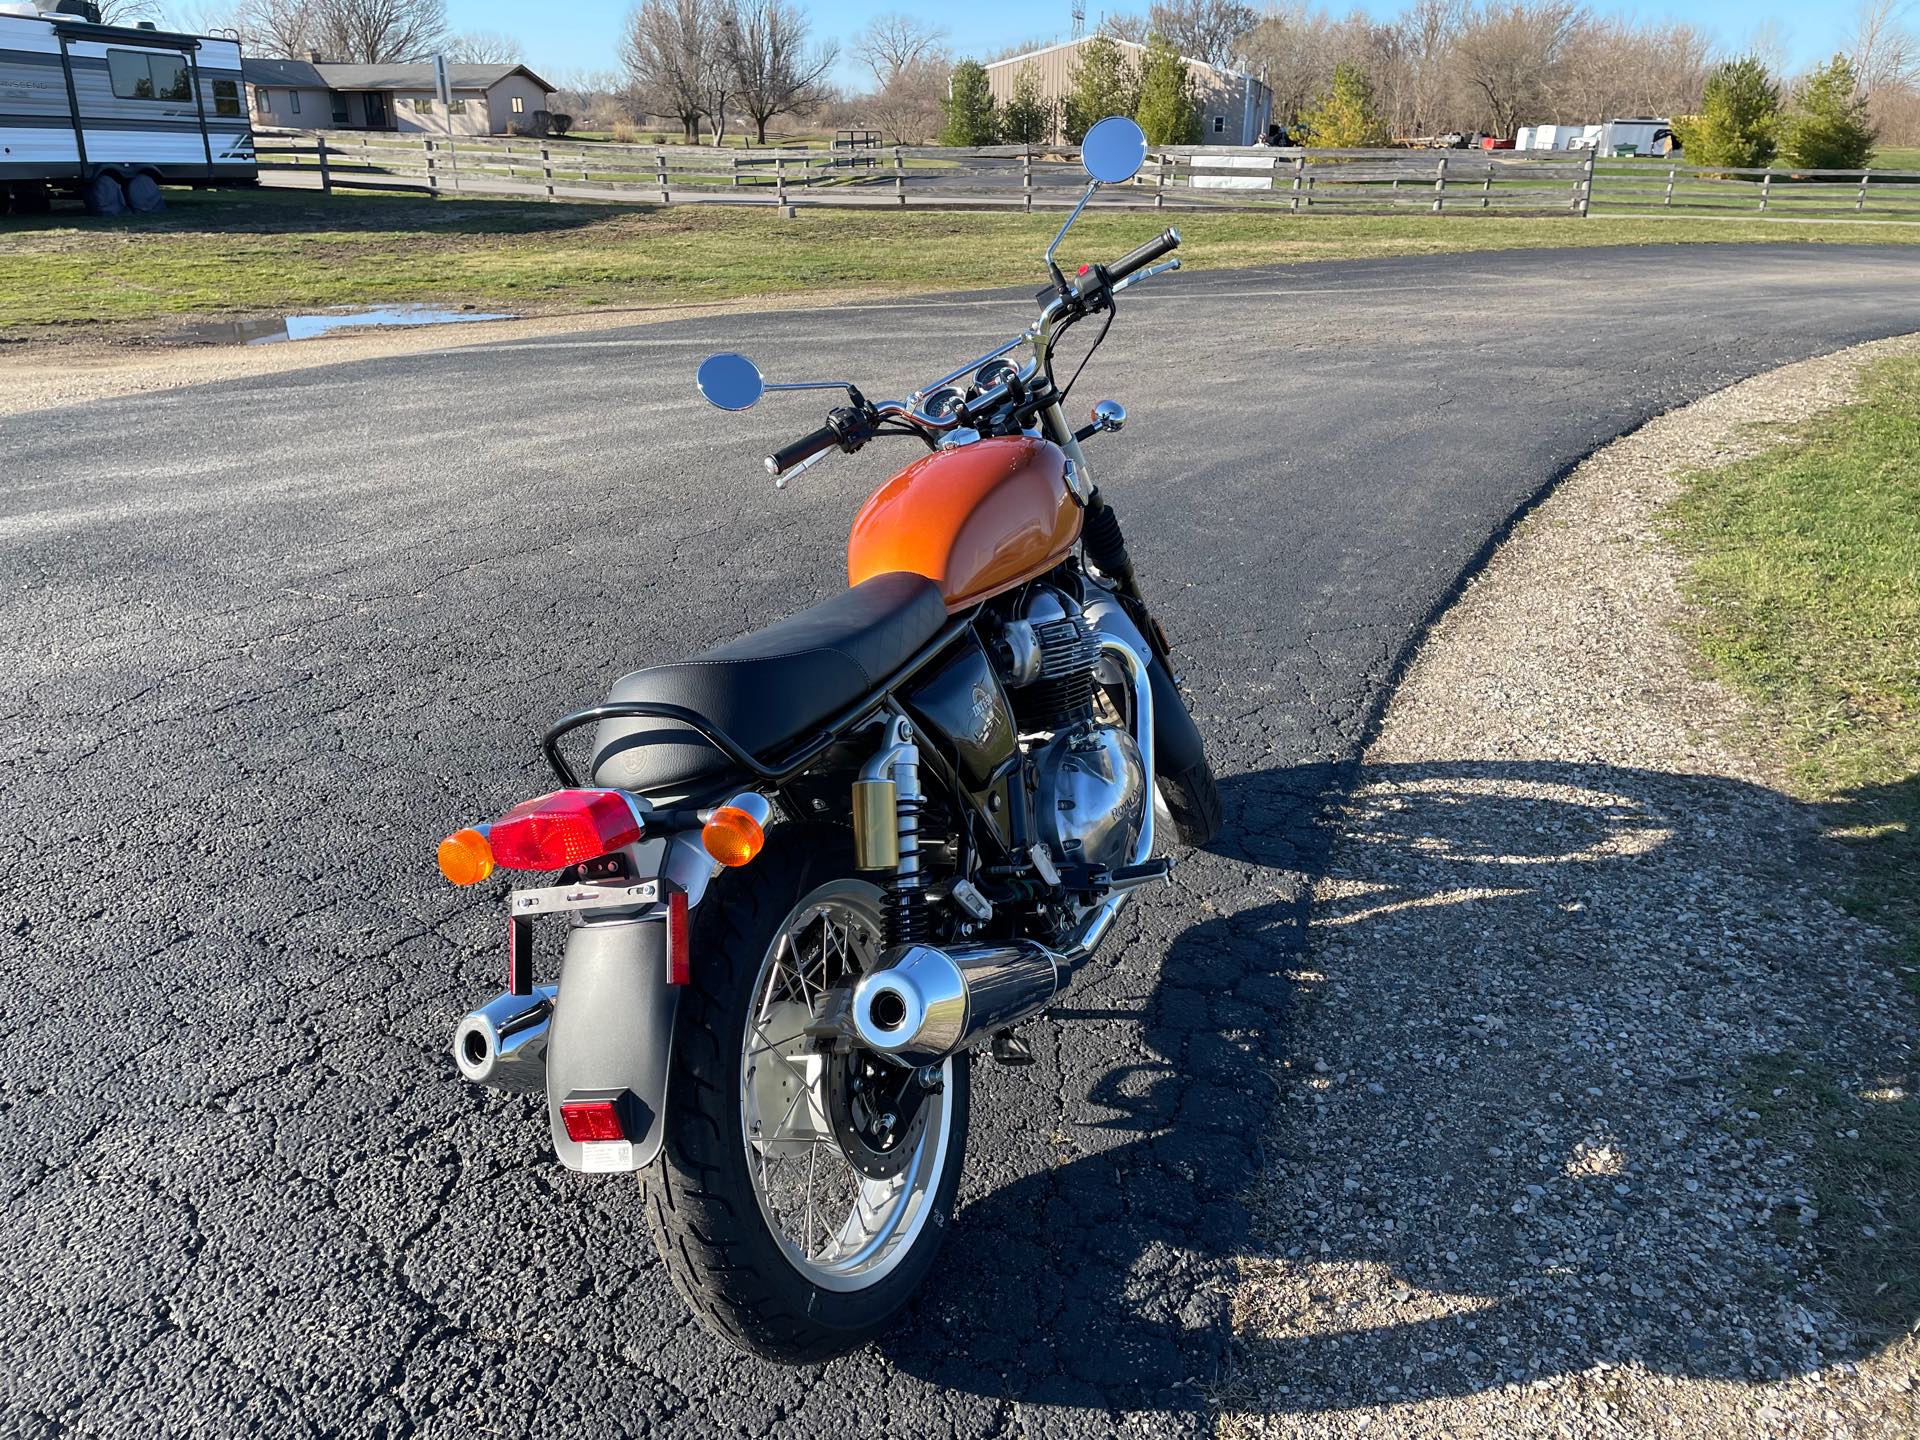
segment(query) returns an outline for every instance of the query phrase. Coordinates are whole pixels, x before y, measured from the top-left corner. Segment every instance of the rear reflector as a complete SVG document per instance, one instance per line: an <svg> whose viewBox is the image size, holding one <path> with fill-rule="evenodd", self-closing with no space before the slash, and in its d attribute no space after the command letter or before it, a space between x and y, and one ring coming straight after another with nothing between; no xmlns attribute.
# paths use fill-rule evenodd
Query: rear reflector
<svg viewBox="0 0 1920 1440"><path fill-rule="evenodd" d="M488 837L494 862L506 868L539 871L558 870L614 851L638 839L642 828L626 798L615 790L562 790L519 804L492 825Z"/></svg>
<svg viewBox="0 0 1920 1440"><path fill-rule="evenodd" d="M619 1141L626 1139L616 1103L612 1098L563 1102L560 1108L563 1124L569 1138L576 1143Z"/></svg>
<svg viewBox="0 0 1920 1440"><path fill-rule="evenodd" d="M690 949L687 896L683 890L675 889L668 895L667 910L667 978L670 985L684 985L690 982Z"/></svg>

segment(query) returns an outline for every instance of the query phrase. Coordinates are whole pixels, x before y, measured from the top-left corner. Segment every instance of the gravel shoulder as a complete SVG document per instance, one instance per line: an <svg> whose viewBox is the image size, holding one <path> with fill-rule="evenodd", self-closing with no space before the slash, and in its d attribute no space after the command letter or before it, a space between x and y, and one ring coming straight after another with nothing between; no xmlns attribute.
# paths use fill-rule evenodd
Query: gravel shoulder
<svg viewBox="0 0 1920 1440"><path fill-rule="evenodd" d="M1814 1198L1822 1116L1774 1113L1769 1082L1814 1073L1867 1102L1912 1095L1916 1015L1891 971L1885 937L1835 904L1843 860L1810 811L1784 793L1766 741L1733 697L1708 679L1679 631L1681 564L1655 519L1685 473L1764 449L1771 425L1799 421L1846 400L1866 359L1920 349L1911 335L1787 367L1669 413L1593 456L1525 518L1429 635L1381 723L1318 883L1294 1023L1278 1036L1280 1108L1254 1201L1257 1240L1235 1296L1236 1366L1219 1393L1225 1435L1442 1435L1911 1436L1920 1432L1917 1316L1876 1332L1858 1324L1819 1261L1838 1247L1871 1262L1872 1226L1837 1235Z"/></svg>

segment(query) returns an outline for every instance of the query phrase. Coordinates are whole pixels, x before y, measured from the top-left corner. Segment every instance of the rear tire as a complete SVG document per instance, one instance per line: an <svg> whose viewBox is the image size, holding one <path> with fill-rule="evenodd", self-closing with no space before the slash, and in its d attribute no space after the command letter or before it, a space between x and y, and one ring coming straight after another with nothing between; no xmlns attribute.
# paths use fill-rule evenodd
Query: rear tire
<svg viewBox="0 0 1920 1440"><path fill-rule="evenodd" d="M927 1183L894 1213L915 1217L900 1224L897 1243L866 1273L835 1274L825 1258L813 1269L813 1171L808 1169L805 1254L780 1228L767 1198L768 1159L750 1131L759 1125L747 1038L766 1011L769 979L781 953L807 967L800 940L779 949L780 936L801 934L816 896L834 896L858 910L868 903L877 928L879 892L854 867L850 832L840 826L798 821L770 829L765 851L749 865L719 875L695 913L691 937L691 981L680 998L662 1154L642 1176L648 1222L675 1288L707 1328L740 1349L783 1363L810 1364L856 1348L883 1332L925 1279L948 1227L962 1168L969 1107L968 1062L964 1055L949 1061L943 1088L927 1097L941 1118L922 1133L926 1152L903 1172ZM792 1140L787 1155L810 1143L828 1163L843 1154L834 1142ZM835 1246L831 1220L823 1255ZM866 949L877 956L877 934Z"/></svg>

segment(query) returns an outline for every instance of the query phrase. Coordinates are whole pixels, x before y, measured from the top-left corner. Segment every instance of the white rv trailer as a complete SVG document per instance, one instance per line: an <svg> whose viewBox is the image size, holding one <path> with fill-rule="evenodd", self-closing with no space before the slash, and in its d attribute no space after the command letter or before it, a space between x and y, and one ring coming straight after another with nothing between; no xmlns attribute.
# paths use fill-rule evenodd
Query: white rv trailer
<svg viewBox="0 0 1920 1440"><path fill-rule="evenodd" d="M253 183L258 176L237 41L161 31L146 25L102 25L91 0L0 0L0 212L43 208L51 192L79 194L96 213L160 208L159 183Z"/></svg>

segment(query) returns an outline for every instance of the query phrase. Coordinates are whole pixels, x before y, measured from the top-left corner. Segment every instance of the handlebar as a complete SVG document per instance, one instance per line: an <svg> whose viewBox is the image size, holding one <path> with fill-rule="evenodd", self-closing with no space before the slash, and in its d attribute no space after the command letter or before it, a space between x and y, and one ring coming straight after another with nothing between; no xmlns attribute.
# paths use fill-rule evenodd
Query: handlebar
<svg viewBox="0 0 1920 1440"><path fill-rule="evenodd" d="M811 458L841 444L841 436L832 425L826 425L766 456L765 464L767 471L776 477Z"/></svg>
<svg viewBox="0 0 1920 1440"><path fill-rule="evenodd" d="M1042 367L1055 335L1074 319L1100 307L1098 301L1127 286L1179 266L1178 259L1151 271L1147 269L1181 245L1178 230L1171 228L1108 265L1094 264L1073 285L1070 295L1052 295L1039 318L1023 335L929 387L936 390L1025 341L1033 340L1037 357L1022 367L1016 384L1004 383L981 395L968 408L972 414L986 413L1002 403ZM874 424L883 419L899 420L925 432L947 431L962 422L962 415L930 416L914 407L924 390L907 401L868 402L862 411L836 411L830 423L766 456L765 467L774 478L785 476L831 449L856 450L872 435Z"/></svg>
<svg viewBox="0 0 1920 1440"><path fill-rule="evenodd" d="M1117 281L1153 263L1179 247L1181 239L1177 229L1169 228L1156 238L1140 246L1106 268L1111 279Z"/></svg>

